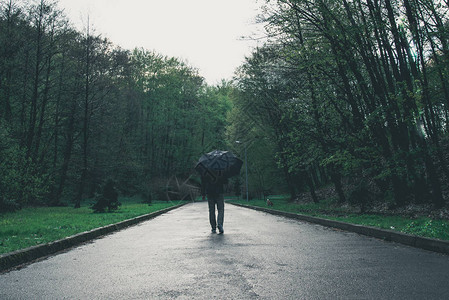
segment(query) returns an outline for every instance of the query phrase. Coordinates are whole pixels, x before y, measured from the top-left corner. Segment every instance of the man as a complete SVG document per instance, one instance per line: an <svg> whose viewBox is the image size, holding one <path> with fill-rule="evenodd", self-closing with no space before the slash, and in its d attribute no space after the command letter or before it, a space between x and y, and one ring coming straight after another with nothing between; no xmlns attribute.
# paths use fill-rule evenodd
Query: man
<svg viewBox="0 0 449 300"><path fill-rule="evenodd" d="M201 186L201 193L204 201L207 195L209 211L209 219L212 230L211 229L212 233L216 233L217 227L220 235L224 233L223 227L224 217L224 197L223 195L224 189L223 185L227 183L227 179L223 179L212 176L206 176L201 178L202 183ZM216 205L218 212L218 218L216 218L215 209Z"/></svg>

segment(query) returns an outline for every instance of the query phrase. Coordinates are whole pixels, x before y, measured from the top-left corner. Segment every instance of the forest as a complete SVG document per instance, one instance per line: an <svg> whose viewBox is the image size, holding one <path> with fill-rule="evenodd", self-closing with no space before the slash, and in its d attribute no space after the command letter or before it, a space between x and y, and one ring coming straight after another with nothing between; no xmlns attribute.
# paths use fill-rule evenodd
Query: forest
<svg viewBox="0 0 449 300"><path fill-rule="evenodd" d="M92 34L93 30L88 25L84 32L77 31L53 2L42 0L37 2L1 0L0 30L0 211L11 210L30 205L72 205L78 208L83 199L92 197L105 180L114 179L122 195L140 195L148 199L166 200L164 190L169 176L189 174L199 156L210 148L222 148L226 113L230 108L230 87L225 83L216 88L207 86L197 70L181 60L143 49L125 50L116 46L106 38Z"/></svg>
<svg viewBox="0 0 449 300"><path fill-rule="evenodd" d="M286 193L294 201L306 191L315 202L322 200L315 191L331 186L335 192L336 202L367 206L376 203L397 207L413 203L443 207L448 203L449 93L449 1L417 0L265 0L259 19L265 26L264 44L253 51L236 71L234 79L214 86L208 85L196 69L179 58L169 57L142 48L122 49L87 26L82 32L74 28L56 3L45 0L34 1L0 0L0 212L32 205L47 206L70 205L78 208L84 199L92 197L107 179L114 179L121 195L139 195L149 200L166 200L168 184L174 176L182 182L188 178L195 185L194 164L201 154L216 149L230 149L243 158L247 153L249 192L253 198L269 193ZM233 180L228 189L229 194L241 195L245 179L243 171L242 176Z"/></svg>
<svg viewBox="0 0 449 300"><path fill-rule="evenodd" d="M350 202L364 208L378 201L392 208L411 204L428 204L441 209L448 201L449 62L448 1L418 0L267 0L261 20L266 22L267 43L255 51L239 69L237 87L239 95L235 104L236 115L235 124L254 123L251 134L264 137L273 142L278 165L282 172L293 200L299 192L309 191L313 200L317 203L316 189L331 183L338 203Z"/></svg>

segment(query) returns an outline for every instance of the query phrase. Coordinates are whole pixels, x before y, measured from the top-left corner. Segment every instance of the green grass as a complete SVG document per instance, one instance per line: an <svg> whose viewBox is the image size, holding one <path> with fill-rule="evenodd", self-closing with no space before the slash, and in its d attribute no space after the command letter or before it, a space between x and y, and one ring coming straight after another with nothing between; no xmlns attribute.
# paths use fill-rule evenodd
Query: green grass
<svg viewBox="0 0 449 300"><path fill-rule="evenodd" d="M150 206L141 202L139 199L131 198L119 198L122 205L117 211L109 213L95 213L88 207L88 203L79 209L75 209L71 207L49 207L25 208L17 212L11 213L0 214L0 254L6 253L36 245L61 239L75 234L111 224L153 212L179 204L179 202L155 202Z"/></svg>
<svg viewBox="0 0 449 300"><path fill-rule="evenodd" d="M331 200L319 202L318 204L312 203L301 204L297 203L289 203L287 196L269 197L274 204L274 207L269 207L276 210L313 216L333 220L356 224L365 225L379 228L392 230L424 237L434 238L444 240L449 240L449 220L438 220L425 217L421 217L414 219L401 216L387 216L368 214L357 214L347 211L345 208L333 206ZM251 200L247 203L246 200L235 200L233 199L227 202L231 202L261 207L268 208L264 200Z"/></svg>

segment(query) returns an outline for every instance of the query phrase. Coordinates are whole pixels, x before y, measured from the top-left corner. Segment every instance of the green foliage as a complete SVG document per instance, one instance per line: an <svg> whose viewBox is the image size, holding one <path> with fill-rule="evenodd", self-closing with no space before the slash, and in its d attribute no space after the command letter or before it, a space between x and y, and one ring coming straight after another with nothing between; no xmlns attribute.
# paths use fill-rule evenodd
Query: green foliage
<svg viewBox="0 0 449 300"><path fill-rule="evenodd" d="M412 201L430 201L438 206L443 206L449 169L442 141L447 139L447 120L449 113L449 51L446 26L448 14L430 1L397 9L382 2L375 9L367 1L268 1L265 19L267 32L271 38L249 56L236 73L236 81L207 87L196 69L182 60L142 49L124 50L88 29L81 33L71 26L55 3L17 0L0 2L0 210L9 210L28 205L59 205L92 196L105 178L115 178L119 192L126 195L144 194L149 199L159 199L167 182L173 175L188 178L196 161L202 153L221 148L234 150L242 157L247 149L250 193L259 194L266 190L288 191L293 199L298 191L315 188L333 182L343 201L342 178L356 185L363 179L377 184L377 188L399 205ZM388 15L396 15L402 24L392 22ZM245 143L236 146L236 139Z"/></svg>
<svg viewBox="0 0 449 300"><path fill-rule="evenodd" d="M322 166L326 167L330 165L341 169L343 174L349 174L355 170L360 169L363 165L363 161L360 159L352 155L349 151L345 150L338 150L337 152L321 161Z"/></svg>
<svg viewBox="0 0 449 300"><path fill-rule="evenodd" d="M74 201L76 206L84 198L92 198L104 179L111 178L117 181L117 189L124 195L144 194L154 200L162 198L161 191L172 174L187 178L199 156L211 147L225 148L224 134L227 120L226 116L231 106L229 95L234 87L225 82L215 87L207 87L197 70L180 59L141 49L127 50L121 49L89 28L82 33L72 27L55 3L22 1L0 1L0 206L0 210L7 210L29 205L60 205ZM148 190L148 182L154 182Z"/></svg>
<svg viewBox="0 0 449 300"><path fill-rule="evenodd" d="M231 179L232 192L233 192L235 196L240 197L242 193L241 189L242 185L241 178L239 177L235 177Z"/></svg>
<svg viewBox="0 0 449 300"><path fill-rule="evenodd" d="M17 162L18 158L16 152L18 151L17 147L10 145L11 141L8 137L8 133L2 122L0 124L0 212L16 209L19 205L17 196L20 188L19 181L20 183L20 175L18 171Z"/></svg>
<svg viewBox="0 0 449 300"><path fill-rule="evenodd" d="M23 150L11 139L9 131L0 122L0 212L14 210L29 204L41 204L42 200L48 189L48 184L45 180L44 175L35 173L36 165L26 159L26 155Z"/></svg>
<svg viewBox="0 0 449 300"><path fill-rule="evenodd" d="M386 2L375 4L364 1L268 1L264 18L269 39L262 47L256 49L239 70L237 81L240 94L235 106L239 117L246 116L239 126L245 129L244 122L273 130L272 142L276 144L275 156L292 196L306 181L310 190L332 181L342 202L346 199L342 186L342 174L347 182L360 186L361 181L375 182L378 186L368 185L369 192L380 190L393 197L397 206L425 198L440 208L445 202L442 190L448 187L442 183L449 177L447 158L439 140L447 136L448 96L448 62L447 31L443 25L449 18L445 11L431 3L415 3L398 10ZM297 177L310 179L295 183ZM325 176L317 178L317 172Z"/></svg>
<svg viewBox="0 0 449 300"><path fill-rule="evenodd" d="M152 206L142 203L142 199L138 198L119 198L122 205L120 210L105 214L93 214L91 209L87 205L83 205L80 209L75 209L68 207L43 207L23 208L22 210L12 213L4 213L0 215L0 254L61 239L72 235L122 221L153 212L178 204L178 203L159 202L155 201Z"/></svg>
<svg viewBox="0 0 449 300"><path fill-rule="evenodd" d="M409 223L403 228L400 230L405 233L434 238L449 240L449 222L442 220L436 220L425 218L421 218L414 220Z"/></svg>
<svg viewBox="0 0 449 300"><path fill-rule="evenodd" d="M332 200L327 200L320 203L292 203L285 197L269 197L274 205L269 208L281 211L304 214L322 218L350 223L376 227L383 229L393 230L424 237L435 238L443 240L449 240L449 220L443 220L433 219L425 217L413 218L398 216L387 216L368 214L356 214L352 212L346 207L334 206ZM247 202L243 200L235 200L230 201L242 204L267 208L266 201L258 199Z"/></svg>
<svg viewBox="0 0 449 300"><path fill-rule="evenodd" d="M118 192L116 188L117 183L113 179L108 179L104 184L102 188L102 192L96 195L94 199L97 202L92 205L92 209L96 212L104 212L106 211L111 212L117 210L121 204L118 200Z"/></svg>

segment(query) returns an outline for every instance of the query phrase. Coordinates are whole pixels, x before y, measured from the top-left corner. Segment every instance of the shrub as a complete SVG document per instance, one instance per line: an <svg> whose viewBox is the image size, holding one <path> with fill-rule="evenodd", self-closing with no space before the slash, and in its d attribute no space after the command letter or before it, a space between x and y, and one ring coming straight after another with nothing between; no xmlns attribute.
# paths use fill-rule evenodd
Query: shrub
<svg viewBox="0 0 449 300"><path fill-rule="evenodd" d="M106 209L110 212L118 209L121 204L118 200L117 184L113 179L108 179L102 188L102 194L96 194L95 198L96 202L91 208L96 212L105 212Z"/></svg>
<svg viewBox="0 0 449 300"><path fill-rule="evenodd" d="M31 204L35 205L42 204L43 197L48 191L48 180L45 180L46 175L35 166L29 158L27 161L25 150L20 147L10 136L9 130L0 121L0 212L9 211L13 211L27 205Z"/></svg>

